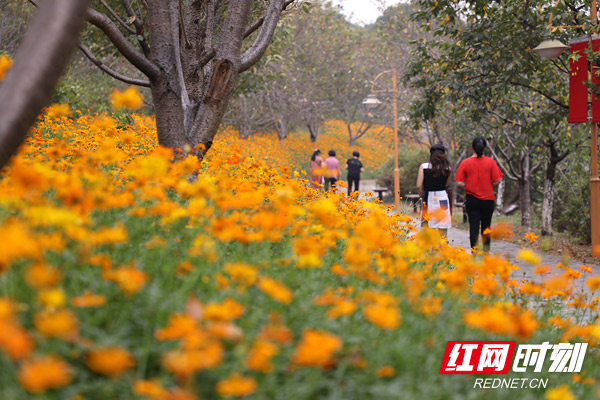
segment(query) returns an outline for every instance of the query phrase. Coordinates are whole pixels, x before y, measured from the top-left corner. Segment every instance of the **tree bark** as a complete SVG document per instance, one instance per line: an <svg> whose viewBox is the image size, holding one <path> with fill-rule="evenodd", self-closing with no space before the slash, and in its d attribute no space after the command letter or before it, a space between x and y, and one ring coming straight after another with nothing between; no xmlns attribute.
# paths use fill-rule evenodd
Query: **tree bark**
<svg viewBox="0 0 600 400"><path fill-rule="evenodd" d="M530 190L531 188L529 171L530 173L530 155L526 152L522 152L521 155L522 168L521 169L522 173L519 182L520 205L521 213L521 226L528 228L532 227L531 226L531 207Z"/></svg>
<svg viewBox="0 0 600 400"><path fill-rule="evenodd" d="M505 181L503 178L498 185L496 204L496 214L498 215L502 215L504 208L504 199L505 185Z"/></svg>
<svg viewBox="0 0 600 400"><path fill-rule="evenodd" d="M86 11L91 0L47 0L41 2L19 49L15 57L14 64L7 74L4 81L0 86L0 169L5 165L23 142L29 129L36 119L42 107L46 105L62 72L70 59L77 45L80 32L84 28Z"/></svg>

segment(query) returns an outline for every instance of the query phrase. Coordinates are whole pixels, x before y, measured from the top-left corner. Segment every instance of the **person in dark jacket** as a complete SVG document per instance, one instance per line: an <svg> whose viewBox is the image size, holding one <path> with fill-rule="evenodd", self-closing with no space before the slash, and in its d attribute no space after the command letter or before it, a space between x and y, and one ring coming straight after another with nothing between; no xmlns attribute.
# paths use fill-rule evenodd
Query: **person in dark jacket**
<svg viewBox="0 0 600 400"><path fill-rule="evenodd" d="M348 195L352 194L352 187L354 186L354 191L359 191L360 174L365 170L362 163L359 159L360 155L358 151L353 151L353 157L347 160L346 164L346 168L348 172L347 176L348 186Z"/></svg>

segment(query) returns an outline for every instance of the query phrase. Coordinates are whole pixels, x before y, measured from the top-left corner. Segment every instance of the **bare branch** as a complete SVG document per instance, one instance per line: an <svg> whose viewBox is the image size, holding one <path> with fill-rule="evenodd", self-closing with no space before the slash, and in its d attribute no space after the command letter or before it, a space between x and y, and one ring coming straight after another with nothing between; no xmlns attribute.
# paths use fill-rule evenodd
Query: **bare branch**
<svg viewBox="0 0 600 400"><path fill-rule="evenodd" d="M129 1L130 0L122 0L122 3L129 17L133 19L133 22L137 36L139 36L144 40L139 40L138 37L138 42L143 51L144 55L149 56L150 52L150 49L146 40L144 36L144 27L143 22L139 16L135 12Z"/></svg>
<svg viewBox="0 0 600 400"><path fill-rule="evenodd" d="M266 50L271 40L282 11L283 10L284 0L271 0L267 9L267 11L259 33L255 41L247 51L241 56L241 63L239 68L239 72L245 71L253 66L262 56Z"/></svg>
<svg viewBox="0 0 600 400"><path fill-rule="evenodd" d="M107 4L105 0L100 0L101 3L113 17L116 20L130 33L132 34L136 34L136 31L124 21L120 18L118 14Z"/></svg>
<svg viewBox="0 0 600 400"><path fill-rule="evenodd" d="M78 46L82 53L93 63L104 72L110 76L125 83L145 87L150 87L150 82L146 80L142 80L128 77L114 70L107 66L104 62L93 55L89 48L82 44L79 44Z"/></svg>
<svg viewBox="0 0 600 400"><path fill-rule="evenodd" d="M87 15L87 20L94 25L103 31L109 39L126 59L129 61L143 73L151 79L159 75L160 71L159 67L157 66L136 49L125 37L119 30L110 18L104 14L90 8L88 8Z"/></svg>
<svg viewBox="0 0 600 400"><path fill-rule="evenodd" d="M491 147L488 147L490 150L494 158L497 162L504 173L508 178L514 181L518 180L516 176L511 174L509 171L502 162L495 152Z"/></svg>
<svg viewBox="0 0 600 400"><path fill-rule="evenodd" d="M259 28L260 28L264 21L265 17L265 15L263 15L257 19L251 24L247 27L244 36L244 40L248 37L253 33ZM287 6L294 2L296 0L286 0L283 5L283 9L284 11L287 7Z"/></svg>

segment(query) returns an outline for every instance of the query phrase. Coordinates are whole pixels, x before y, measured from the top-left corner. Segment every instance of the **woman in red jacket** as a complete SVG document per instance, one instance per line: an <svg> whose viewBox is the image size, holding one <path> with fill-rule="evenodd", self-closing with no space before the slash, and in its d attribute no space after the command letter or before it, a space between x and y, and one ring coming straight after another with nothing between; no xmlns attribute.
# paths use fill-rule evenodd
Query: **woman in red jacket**
<svg viewBox="0 0 600 400"><path fill-rule="evenodd" d="M480 229L483 236L483 252L489 252L490 246L490 237L489 233L483 234L491 225L492 216L495 209L495 202L496 198L493 189L501 180L503 175L495 161L491 158L482 155L487 145L485 139L481 137L476 137L472 142L473 156L462 161L457 170L455 178L459 187L464 187L466 194L466 210L468 215L470 228L470 244L472 249L477 245Z"/></svg>

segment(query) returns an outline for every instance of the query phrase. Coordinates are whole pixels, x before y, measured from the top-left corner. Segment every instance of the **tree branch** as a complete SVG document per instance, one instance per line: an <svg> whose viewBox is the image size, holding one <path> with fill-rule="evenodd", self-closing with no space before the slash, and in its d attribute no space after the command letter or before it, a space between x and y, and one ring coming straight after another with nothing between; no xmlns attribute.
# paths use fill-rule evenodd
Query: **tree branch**
<svg viewBox="0 0 600 400"><path fill-rule="evenodd" d="M128 77L114 70L109 67L101 60L94 56L90 49L83 44L79 44L78 46L82 53L93 63L104 72L110 76L125 83L145 87L150 87L150 82L146 80L142 80Z"/></svg>
<svg viewBox="0 0 600 400"><path fill-rule="evenodd" d="M87 20L94 25L103 31L109 39L126 59L129 61L143 73L151 79L152 79L160 74L160 69L152 62L136 49L125 37L119 30L110 18L104 14L90 8L88 8L87 15Z"/></svg>
<svg viewBox="0 0 600 400"><path fill-rule="evenodd" d="M259 33L255 41L249 49L241 56L241 63L239 67L239 72L245 71L254 65L262 56L266 50L270 42L283 9L284 0L271 0L268 7Z"/></svg>
<svg viewBox="0 0 600 400"><path fill-rule="evenodd" d="M490 150L494 158L498 163L500 167L508 178L514 181L515 181L519 180L513 175L512 175L502 162L495 152L491 147L488 147Z"/></svg>
<svg viewBox="0 0 600 400"><path fill-rule="evenodd" d="M244 35L244 39L246 39L247 38L259 28L261 27L264 21L265 17L265 15L263 15L257 19L251 24L248 26L246 30ZM286 0L283 5L283 9L284 11L287 7L287 6L294 2L296 0Z"/></svg>
<svg viewBox="0 0 600 400"><path fill-rule="evenodd" d="M132 34L136 34L136 33L135 29L130 26L124 21L120 18L118 14L107 4L105 0L100 0L101 3L113 17L120 24L130 33Z"/></svg>
<svg viewBox="0 0 600 400"><path fill-rule="evenodd" d="M545 97L553 103L565 109L569 109L567 105L560 102L544 92L530 85L514 81L509 81L509 84L526 88L531 90Z"/></svg>
<svg viewBox="0 0 600 400"><path fill-rule="evenodd" d="M139 36L138 38L138 42L143 51L144 55L149 56L150 52L149 46L143 34L144 32L144 27L143 22L138 16L133 9L133 8L128 0L122 0L122 3L129 17L133 19L133 23L135 27L135 31L137 35L142 37L143 40L139 40Z"/></svg>

